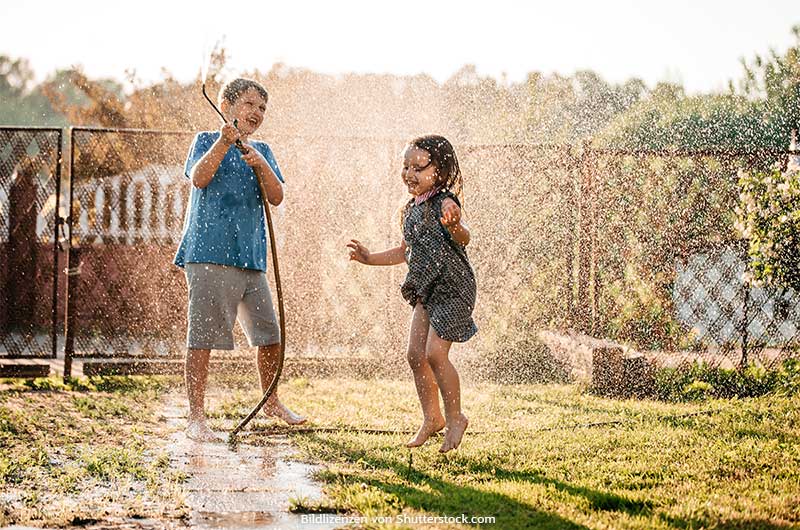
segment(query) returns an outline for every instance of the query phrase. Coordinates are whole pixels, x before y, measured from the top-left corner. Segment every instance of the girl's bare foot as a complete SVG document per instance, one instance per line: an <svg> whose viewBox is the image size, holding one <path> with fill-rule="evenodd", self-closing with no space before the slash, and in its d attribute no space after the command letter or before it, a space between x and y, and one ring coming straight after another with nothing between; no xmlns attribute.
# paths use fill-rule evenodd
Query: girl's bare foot
<svg viewBox="0 0 800 530"><path fill-rule="evenodd" d="M416 434L415 437L406 443L406 447L410 448L422 446L431 435L442 430L445 426L445 422L444 418L440 417L438 419L430 420L425 419L422 425Z"/></svg>
<svg viewBox="0 0 800 530"><path fill-rule="evenodd" d="M277 400L270 400L264 405L263 409L266 415L278 418L290 425L299 425L306 422L306 418L295 413L289 409L281 402Z"/></svg>
<svg viewBox="0 0 800 530"><path fill-rule="evenodd" d="M200 442L221 442L222 438L212 431L207 425L205 420L201 419L196 419L194 420L188 420L185 432L187 438Z"/></svg>
<svg viewBox="0 0 800 530"><path fill-rule="evenodd" d="M464 433L468 425L468 419L464 414L460 414L456 418L448 423L444 441L438 452L444 453L457 448L461 441Z"/></svg>

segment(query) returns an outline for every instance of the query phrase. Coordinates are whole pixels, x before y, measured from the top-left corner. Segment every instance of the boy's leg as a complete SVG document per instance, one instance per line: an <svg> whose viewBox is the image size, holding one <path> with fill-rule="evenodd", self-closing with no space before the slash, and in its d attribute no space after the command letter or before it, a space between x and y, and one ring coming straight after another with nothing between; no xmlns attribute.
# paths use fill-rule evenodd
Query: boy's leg
<svg viewBox="0 0 800 530"><path fill-rule="evenodd" d="M211 349L233 349L234 344L232 331L236 315L236 305L238 301L236 282L231 281L231 268L206 263L187 263L185 267L189 298L188 309L187 352L185 366L185 379L189 404L189 418L187 424L187 437L201 441L217 441L222 440L207 427L204 409L204 400L208 375L210 353Z"/></svg>
<svg viewBox="0 0 800 530"><path fill-rule="evenodd" d="M258 369L262 392L265 392L271 383L278 368L278 364L280 353L280 343L267 346L260 346L258 349ZM264 412L268 415L280 418L290 425L296 425L305 423L306 419L290 410L277 398L277 386L263 407Z"/></svg>
<svg viewBox="0 0 800 530"><path fill-rule="evenodd" d="M444 441L439 452L445 452L455 448L459 445L468 424L468 418L461 412L460 391L460 382L458 374L448 357L450 348L452 343L439 337L432 326L429 331L426 350L428 359L441 392L444 403L447 428Z"/></svg>
<svg viewBox="0 0 800 530"><path fill-rule="evenodd" d="M416 388L423 413L423 424L413 438L406 443L407 447L416 447L422 445L433 434L445 427L445 421L440 412L437 383L426 355L426 345L429 326L429 318L427 312L422 304L418 303L414 308L409 336L407 356L414 378Z"/></svg>
<svg viewBox="0 0 800 530"><path fill-rule="evenodd" d="M217 441L221 439L209 429L206 423L206 416L204 410L204 401L208 372L210 353L210 349L189 349L186 354L185 369L185 381L189 406L189 413L187 423L186 433L189 438L199 441Z"/></svg>
<svg viewBox="0 0 800 530"><path fill-rule="evenodd" d="M266 391L272 381L277 370L280 356L281 336L276 314L274 310L270 291L266 276L263 272L255 271L245 271L242 275L246 278L247 286L242 299L238 307L237 318L251 346L258 345L257 363L262 391ZM263 407L264 412L268 415L277 417L292 425L303 424L307 419L296 414L282 404L278 398L276 388Z"/></svg>

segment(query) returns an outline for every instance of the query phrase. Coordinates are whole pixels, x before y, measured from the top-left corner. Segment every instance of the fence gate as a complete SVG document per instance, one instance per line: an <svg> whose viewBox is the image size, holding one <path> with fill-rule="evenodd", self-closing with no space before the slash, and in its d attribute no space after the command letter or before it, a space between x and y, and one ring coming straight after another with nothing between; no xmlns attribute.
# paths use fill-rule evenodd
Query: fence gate
<svg viewBox="0 0 800 530"><path fill-rule="evenodd" d="M65 372L68 376L72 357L94 358L159 359L175 358L182 353L185 333L185 285L180 270L170 264L180 238L184 210L190 187L181 167L192 138L190 134L139 130L96 129L73 127L71 133L70 226L69 281L70 285L66 311L67 333L65 340Z"/></svg>
<svg viewBox="0 0 800 530"><path fill-rule="evenodd" d="M62 219L59 213L62 132L57 128L0 127L0 361L8 359L56 358L59 305L58 295L59 245L58 229ZM13 371L2 370L12 375Z"/></svg>

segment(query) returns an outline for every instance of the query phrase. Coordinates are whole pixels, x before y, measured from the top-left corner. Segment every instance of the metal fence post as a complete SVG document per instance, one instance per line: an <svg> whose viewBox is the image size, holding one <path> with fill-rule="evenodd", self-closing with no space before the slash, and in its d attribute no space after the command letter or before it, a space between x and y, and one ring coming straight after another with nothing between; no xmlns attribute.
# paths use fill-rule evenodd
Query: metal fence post
<svg viewBox="0 0 800 530"><path fill-rule="evenodd" d="M582 331L593 332L593 312L594 302L592 301L593 289L591 285L593 253L593 231L594 173L591 166L589 141L583 141L580 161L581 173L578 205L578 269L577 288L578 328Z"/></svg>

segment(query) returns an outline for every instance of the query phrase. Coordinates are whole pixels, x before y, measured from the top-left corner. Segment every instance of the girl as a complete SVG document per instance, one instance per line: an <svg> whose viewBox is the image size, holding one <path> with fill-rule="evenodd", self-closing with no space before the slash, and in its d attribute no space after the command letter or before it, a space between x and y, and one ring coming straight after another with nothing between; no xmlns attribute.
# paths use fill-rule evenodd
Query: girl
<svg viewBox="0 0 800 530"><path fill-rule="evenodd" d="M452 342L465 342L478 331L471 317L476 297L476 281L464 248L470 240L470 233L463 219L459 199L463 186L457 158L450 142L441 136L430 135L414 139L404 148L402 178L412 197L402 211L403 240L399 246L374 254L356 239L348 244L350 259L368 265L392 265L407 262L409 270L400 292L413 308L413 312L407 353L423 413L423 422L417 433L406 445L410 447L420 446L433 434L447 427L440 453L457 448L469 422L461 410L459 377L448 356ZM441 414L438 398L439 390L444 401L445 417Z"/></svg>

